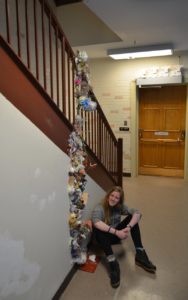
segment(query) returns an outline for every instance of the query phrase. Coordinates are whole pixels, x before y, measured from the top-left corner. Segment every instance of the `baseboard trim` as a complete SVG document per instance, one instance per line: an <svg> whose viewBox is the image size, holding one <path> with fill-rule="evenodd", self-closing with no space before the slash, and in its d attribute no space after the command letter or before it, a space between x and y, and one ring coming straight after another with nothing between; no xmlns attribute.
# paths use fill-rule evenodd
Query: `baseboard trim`
<svg viewBox="0 0 188 300"><path fill-rule="evenodd" d="M74 265L66 277L61 285L52 299L53 300L59 300L65 290L72 279L74 275L78 269L78 265L74 264Z"/></svg>
<svg viewBox="0 0 188 300"><path fill-rule="evenodd" d="M131 177L131 173L129 173L123 172L123 177Z"/></svg>

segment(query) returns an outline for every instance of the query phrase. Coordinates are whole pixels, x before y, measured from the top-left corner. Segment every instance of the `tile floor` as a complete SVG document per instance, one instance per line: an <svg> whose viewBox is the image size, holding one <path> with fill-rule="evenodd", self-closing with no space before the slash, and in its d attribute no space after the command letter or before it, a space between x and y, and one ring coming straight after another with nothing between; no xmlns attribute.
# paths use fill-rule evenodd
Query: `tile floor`
<svg viewBox="0 0 188 300"><path fill-rule="evenodd" d="M143 216L140 225L143 243L151 260L157 265L157 270L156 275L148 273L134 264L134 256L135 254L132 239L122 242L126 252L126 256L120 260L121 276L121 285L116 289L111 288L107 272L102 260L97 267L95 273L89 273L78 270L72 280L62 295L61 300L165 300L188 300L188 183L182 179L178 179L163 177L139 176L136 178L124 178L124 187L127 204L131 207L136 207L142 212Z"/></svg>

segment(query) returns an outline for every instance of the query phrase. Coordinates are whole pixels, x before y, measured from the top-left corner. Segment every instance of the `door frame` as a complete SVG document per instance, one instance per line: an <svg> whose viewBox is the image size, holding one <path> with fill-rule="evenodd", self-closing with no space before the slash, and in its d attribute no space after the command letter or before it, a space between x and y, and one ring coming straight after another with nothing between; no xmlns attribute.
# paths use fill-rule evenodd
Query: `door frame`
<svg viewBox="0 0 188 300"><path fill-rule="evenodd" d="M138 86L136 85L136 81L132 81L131 84L130 98L131 114L131 134L130 143L131 153L131 177L137 177L138 175L138 167L139 159L138 161L139 150L138 133L139 107ZM184 171L184 178L187 182L188 180L188 129L188 84L186 84L187 89L186 108L186 122L185 126L186 130L185 143L185 150Z"/></svg>

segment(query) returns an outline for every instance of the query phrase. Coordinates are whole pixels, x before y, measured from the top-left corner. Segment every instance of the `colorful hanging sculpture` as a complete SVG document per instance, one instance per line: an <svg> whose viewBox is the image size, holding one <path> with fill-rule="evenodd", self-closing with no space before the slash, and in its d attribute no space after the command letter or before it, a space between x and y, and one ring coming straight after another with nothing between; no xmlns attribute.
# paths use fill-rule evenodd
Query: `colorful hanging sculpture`
<svg viewBox="0 0 188 300"><path fill-rule="evenodd" d="M85 111L93 111L97 108L97 104L94 100L93 102L90 96L89 98L89 92L91 89L89 77L89 67L87 63L87 61L88 57L86 52L84 51L77 51L77 55L75 60L77 67L77 73L75 79L75 96L77 101L77 105L78 109L81 109Z"/></svg>
<svg viewBox="0 0 188 300"><path fill-rule="evenodd" d="M87 261L87 247L91 234L91 225L86 222L82 221L82 214L88 199L88 195L85 191L87 181L86 176L86 168L97 166L89 162L88 156L85 150L85 144L82 138L83 121L80 115L80 109L89 112L95 110L97 106L96 102L92 101L89 96L89 92L91 88L89 84L89 68L87 62L87 56L86 52L79 52L78 50L75 60L77 67L77 71L75 77L75 98L77 105L77 110L78 114L75 119L74 130L70 135L68 141L68 146L67 150L70 158L70 163L68 187L68 193L70 201L70 214L69 218L70 234L70 243L72 259L74 263L83 264Z"/></svg>
<svg viewBox="0 0 188 300"><path fill-rule="evenodd" d="M80 96L79 99L79 105L83 110L88 111L93 111L95 110L97 105L96 102L93 101L89 98L84 97L86 96Z"/></svg>

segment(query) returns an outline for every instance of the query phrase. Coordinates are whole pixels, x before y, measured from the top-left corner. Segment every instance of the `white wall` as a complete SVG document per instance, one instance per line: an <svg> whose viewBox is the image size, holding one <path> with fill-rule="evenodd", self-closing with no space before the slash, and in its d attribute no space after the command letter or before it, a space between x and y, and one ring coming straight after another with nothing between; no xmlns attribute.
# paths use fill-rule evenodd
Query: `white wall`
<svg viewBox="0 0 188 300"><path fill-rule="evenodd" d="M131 102L131 90L132 82L135 81L142 69L149 68L156 66L160 67L165 66L170 66L179 64L184 66L184 80L188 83L188 54L180 57L173 56L173 57L152 58L148 59L122 60L118 61L108 58L104 59L90 59L89 62L91 77L91 84L95 94L108 120L113 131L117 138L123 138L123 172L131 172L131 160L136 158L131 154L134 152L131 148L132 129L131 125L134 120L131 120L132 115L131 110L132 109ZM124 126L124 121L127 121L127 125L131 130L128 132L120 132L118 128Z"/></svg>
<svg viewBox="0 0 188 300"><path fill-rule="evenodd" d="M72 267L69 245L69 229L68 225L69 209L69 201L67 193L67 189L69 162L69 157L66 155L55 145L29 120L21 113L6 99L0 93L0 180L1 184L0 193L0 300L51 300L59 287ZM86 208L85 217L89 217L91 209L99 200L104 195L104 191L94 183L92 179L88 177L88 183L85 190L89 193L89 201Z"/></svg>

